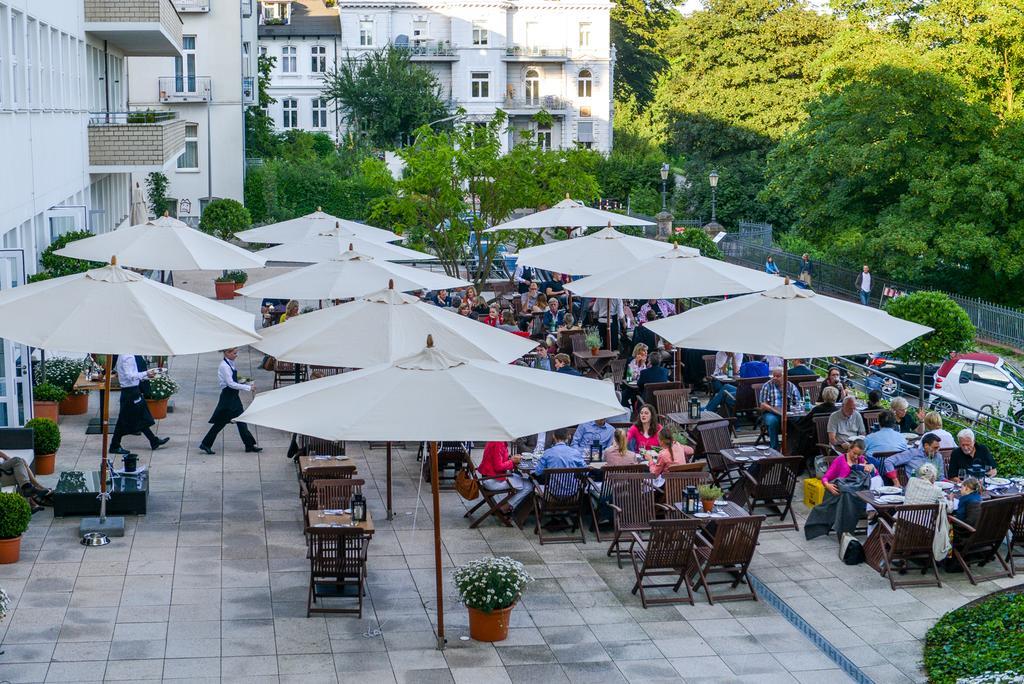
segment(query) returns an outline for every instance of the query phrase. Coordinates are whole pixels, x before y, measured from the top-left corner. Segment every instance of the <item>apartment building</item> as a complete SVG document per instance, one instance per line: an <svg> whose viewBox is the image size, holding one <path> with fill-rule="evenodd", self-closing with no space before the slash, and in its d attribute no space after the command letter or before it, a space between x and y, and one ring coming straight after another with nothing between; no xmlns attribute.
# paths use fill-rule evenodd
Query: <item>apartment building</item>
<svg viewBox="0 0 1024 684"><path fill-rule="evenodd" d="M182 23L180 53L169 56L131 57L129 61L129 105L132 110L155 109L172 112L188 122L184 128L184 149L165 172L169 180L168 195L176 200L175 213L181 219L197 225L203 207L214 198L229 198L242 201L245 170L245 108L256 101L256 29L255 0L171 0Z"/></svg>

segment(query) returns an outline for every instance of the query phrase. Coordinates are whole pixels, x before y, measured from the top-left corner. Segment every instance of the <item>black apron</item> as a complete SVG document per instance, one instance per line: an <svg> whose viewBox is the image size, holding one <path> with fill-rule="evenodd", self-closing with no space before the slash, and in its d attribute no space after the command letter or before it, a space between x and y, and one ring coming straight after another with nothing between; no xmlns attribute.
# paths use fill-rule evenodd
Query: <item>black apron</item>
<svg viewBox="0 0 1024 684"><path fill-rule="evenodd" d="M208 422L212 424L219 423L228 423L242 414L244 410L242 403L239 396L239 391L230 387L224 387L221 391L218 403L211 417ZM237 369L232 368L232 380L237 383L238 379Z"/></svg>
<svg viewBox="0 0 1024 684"><path fill-rule="evenodd" d="M135 387L121 387L119 402L119 414L117 420L117 429L124 434L136 434L156 423L149 410L143 394L144 383L148 384L148 380L143 380ZM135 356L137 368L140 372L148 371L148 363L140 356Z"/></svg>
<svg viewBox="0 0 1024 684"><path fill-rule="evenodd" d="M528 282L520 283L518 285L518 293L523 294L529 290L529 286L532 282L534 278L532 267L524 267L521 277Z"/></svg>

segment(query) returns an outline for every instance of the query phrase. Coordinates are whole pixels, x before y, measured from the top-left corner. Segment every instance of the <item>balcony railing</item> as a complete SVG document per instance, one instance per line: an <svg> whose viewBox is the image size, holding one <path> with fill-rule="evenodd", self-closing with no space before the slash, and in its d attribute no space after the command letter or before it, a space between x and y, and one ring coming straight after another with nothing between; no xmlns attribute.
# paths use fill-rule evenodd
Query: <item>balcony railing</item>
<svg viewBox="0 0 1024 684"><path fill-rule="evenodd" d="M210 11L211 0L172 0L175 7L179 13L190 13L195 12L204 13Z"/></svg>
<svg viewBox="0 0 1024 684"><path fill-rule="evenodd" d="M253 0L241 0L241 16L244 18L248 18L252 16L253 8Z"/></svg>
<svg viewBox="0 0 1024 684"><path fill-rule="evenodd" d="M549 112L556 112L566 110L570 108L569 103L563 98L556 96L541 96L532 98L522 98L506 97L504 101L503 108L509 110L525 110L538 111L543 109Z"/></svg>
<svg viewBox="0 0 1024 684"><path fill-rule="evenodd" d="M248 105L255 104L257 99L256 94L256 85L254 77L242 77L242 103Z"/></svg>
<svg viewBox="0 0 1024 684"><path fill-rule="evenodd" d="M535 59L564 60L571 57L571 51L567 48L551 48L532 46L511 45L506 48L506 58L517 59Z"/></svg>
<svg viewBox="0 0 1024 684"><path fill-rule="evenodd" d="M158 80L159 101L163 103L212 102L212 81L210 77L183 76L161 77Z"/></svg>
<svg viewBox="0 0 1024 684"><path fill-rule="evenodd" d="M91 114L88 129L89 159L90 172L128 172L161 170L184 150L186 121L178 118L176 112L147 110L131 112L100 112Z"/></svg>
<svg viewBox="0 0 1024 684"><path fill-rule="evenodd" d="M452 46L450 42L446 41L439 41L435 42L426 42L410 45L408 49L411 58L421 60L433 58L452 59L457 59L458 55L456 48Z"/></svg>
<svg viewBox="0 0 1024 684"><path fill-rule="evenodd" d="M164 110L141 110L128 112L96 112L90 113L89 126L161 123L177 119L177 112Z"/></svg>

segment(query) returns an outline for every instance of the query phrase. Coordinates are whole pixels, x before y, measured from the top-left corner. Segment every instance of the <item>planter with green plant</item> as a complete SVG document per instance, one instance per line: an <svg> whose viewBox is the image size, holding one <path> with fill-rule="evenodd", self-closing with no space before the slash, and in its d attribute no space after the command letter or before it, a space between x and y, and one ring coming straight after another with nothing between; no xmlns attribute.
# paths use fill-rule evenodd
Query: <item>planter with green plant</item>
<svg viewBox="0 0 1024 684"><path fill-rule="evenodd" d="M48 418L36 417L26 422L25 427L33 429L34 456L33 469L37 475L46 475L54 473L55 457L61 442L61 435L56 422Z"/></svg>
<svg viewBox="0 0 1024 684"><path fill-rule="evenodd" d="M587 331L585 338L585 344L590 350L592 355L596 356L598 351L602 345L603 341L600 335L594 330L592 329Z"/></svg>
<svg viewBox="0 0 1024 684"><path fill-rule="evenodd" d="M713 485L700 485L698 488L698 495L702 503L704 511L709 513L713 511L715 501L719 500L722 496L723 492L721 488Z"/></svg>
<svg viewBox="0 0 1024 684"><path fill-rule="evenodd" d="M44 417L57 422L59 413L58 407L60 402L65 400L67 393L60 387L50 382L41 382L33 387L33 416L38 417Z"/></svg>
<svg viewBox="0 0 1024 684"><path fill-rule="evenodd" d="M74 389L75 385L86 366L84 360L62 357L56 357L45 362L45 380L58 386L67 393L67 397L60 402L60 414L65 415L82 415L88 411L88 392Z"/></svg>
<svg viewBox="0 0 1024 684"><path fill-rule="evenodd" d="M31 509L27 500L20 493L8 493L0 492L0 564L9 564L17 562L20 556L20 546L21 536L28 527L31 517Z"/></svg>
<svg viewBox="0 0 1024 684"><path fill-rule="evenodd" d="M223 275L215 278L215 295L217 300L228 300L235 298L235 283L233 278L229 275Z"/></svg>
<svg viewBox="0 0 1024 684"><path fill-rule="evenodd" d="M145 393L145 398L152 417L157 420L166 418L167 414L167 406L169 398L179 390L177 383L168 375L162 373L155 376L148 381L148 387Z"/></svg>
<svg viewBox="0 0 1024 684"><path fill-rule="evenodd" d="M246 271L242 270L232 270L226 272L225 275L231 278L234 285L234 290L236 291L242 288L248 280L248 275Z"/></svg>
<svg viewBox="0 0 1024 684"><path fill-rule="evenodd" d="M526 572L522 563L507 557L493 557L472 561L455 569L453 578L461 599L468 609L470 636L475 640L489 642L507 639L510 613L518 600L524 587L534 579Z"/></svg>

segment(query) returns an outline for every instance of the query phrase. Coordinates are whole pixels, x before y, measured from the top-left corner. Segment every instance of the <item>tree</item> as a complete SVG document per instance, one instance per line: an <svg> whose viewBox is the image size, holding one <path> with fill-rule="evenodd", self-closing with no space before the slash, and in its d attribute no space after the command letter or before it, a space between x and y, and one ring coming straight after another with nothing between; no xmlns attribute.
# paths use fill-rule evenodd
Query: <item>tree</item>
<svg viewBox="0 0 1024 684"><path fill-rule="evenodd" d="M269 95L269 88L271 77L276 61L276 57L260 54L257 61L257 103L245 108L246 155L252 158L268 158L274 156L279 144L279 139L274 129L274 123L268 112L269 105L276 103L276 99Z"/></svg>
<svg viewBox="0 0 1024 684"><path fill-rule="evenodd" d="M170 203L166 195L169 181L166 175L161 172L152 172L147 175L145 182L147 190L147 197L150 208L158 218L170 209Z"/></svg>
<svg viewBox="0 0 1024 684"><path fill-rule="evenodd" d="M634 99L639 106L644 107L653 99L654 87L658 74L668 66L664 44L666 32L679 16L673 5L665 0L617 0L610 13L610 38L616 49L616 62L615 97L620 100Z"/></svg>
<svg viewBox="0 0 1024 684"><path fill-rule="evenodd" d="M60 277L84 272L96 268L102 267L104 263L83 260L57 255L55 252L65 247L70 243L77 240L93 237L93 233L87 230L74 230L60 235L50 243L40 256L40 263L44 270L41 272L48 274L44 277L38 277L34 280L42 280L47 278Z"/></svg>
<svg viewBox="0 0 1024 684"><path fill-rule="evenodd" d="M668 237L668 241L677 244L694 248L699 250L703 256L714 259L723 260L724 256L718 246L704 230L699 228L689 228L684 231L674 233Z"/></svg>
<svg viewBox="0 0 1024 684"><path fill-rule="evenodd" d="M912 340L895 351L896 357L909 361L916 361L920 364L919 387L921 408L925 407L924 369L926 364L937 364L943 362L952 354L967 351L973 348L976 330L966 312L947 295L932 291L918 291L889 301L884 308L890 315L930 327L933 331Z"/></svg>
<svg viewBox="0 0 1024 684"><path fill-rule="evenodd" d="M249 228L253 224L249 211L240 203L232 199L218 199L209 203L204 210L201 217L199 227L202 231L226 241L234 238L234 234Z"/></svg>
<svg viewBox="0 0 1024 684"><path fill-rule="evenodd" d="M350 128L364 132L374 146L385 148L394 147L419 127L430 122L446 118L450 112L442 99L440 83L435 75L428 69L412 62L408 50L389 46L361 58L351 57L325 74L322 94L342 112Z"/></svg>

